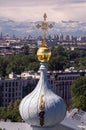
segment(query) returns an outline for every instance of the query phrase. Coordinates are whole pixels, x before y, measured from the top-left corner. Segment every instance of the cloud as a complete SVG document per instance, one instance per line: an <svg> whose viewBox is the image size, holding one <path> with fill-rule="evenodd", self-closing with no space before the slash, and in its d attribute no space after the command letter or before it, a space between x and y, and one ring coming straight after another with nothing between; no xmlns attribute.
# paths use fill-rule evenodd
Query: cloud
<svg viewBox="0 0 86 130"><path fill-rule="evenodd" d="M12 6L13 7L18 6L16 7L21 6L19 7L24 6L22 7L27 6L35 6L44 5L48 5L48 6L53 4L59 1L57 0L42 0L44 1L36 0L0 0L0 6L5 7L5 6L8 7Z"/></svg>
<svg viewBox="0 0 86 130"><path fill-rule="evenodd" d="M58 12L59 11L60 13L61 11L64 16L63 20L64 19L70 19L82 21L86 21L86 16L85 18L86 14L85 16L86 8L86 3L80 3L78 2L77 4L71 3L73 4L67 3L66 5L62 5L59 7L57 6L53 9Z"/></svg>
<svg viewBox="0 0 86 130"><path fill-rule="evenodd" d="M54 20L54 17L51 18L52 17L49 15L54 14L52 16L55 15L55 11L51 9L46 6L40 6L39 8L37 7L33 7L35 8L29 7L30 8L26 7L12 7L4 8L0 8L0 16L6 16L6 17L21 21L22 19L22 21L28 19L33 21L38 20L42 20L42 17L45 12L46 12L48 16L48 21L50 17L50 21L51 20Z"/></svg>
<svg viewBox="0 0 86 130"><path fill-rule="evenodd" d="M67 0L63 0L68 2L71 3L82 3L86 2L86 0L69 0L71 1Z"/></svg>
<svg viewBox="0 0 86 130"><path fill-rule="evenodd" d="M63 4L74 3L85 3L86 1L86 0L41 0L43 1L39 0L0 0L0 6L5 7L10 7L10 6L14 7L17 6L15 7L21 6L19 7L24 6L22 7L27 6L34 6L45 5L49 5L47 6L52 5L58 4L57 5Z"/></svg>
<svg viewBox="0 0 86 130"><path fill-rule="evenodd" d="M86 8L86 0L41 0L43 1L39 0L0 0L0 16L3 16L17 20L24 20L28 19L34 21L38 20L42 20L42 15L43 17L44 12L46 12L48 16L48 20L55 21L57 22L63 20L71 20L71 19L73 20L86 21L86 14L85 16Z"/></svg>

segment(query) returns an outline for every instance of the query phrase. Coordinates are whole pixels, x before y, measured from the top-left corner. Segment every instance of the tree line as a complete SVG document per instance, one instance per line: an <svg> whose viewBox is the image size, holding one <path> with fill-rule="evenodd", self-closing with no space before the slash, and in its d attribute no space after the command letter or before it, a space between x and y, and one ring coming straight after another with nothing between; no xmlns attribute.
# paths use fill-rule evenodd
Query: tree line
<svg viewBox="0 0 86 130"><path fill-rule="evenodd" d="M63 70L67 68L71 67L71 61L75 62L74 63L73 66L78 70L82 69L86 69L86 52L75 49L74 51L64 49L62 46L60 46L57 48L53 47L51 50L52 54L51 58L48 64L48 70ZM38 60L37 59L36 54L37 48L34 50L36 50L35 53L31 54L26 54L28 53L24 54L14 55L8 58L0 57L0 77L3 77L8 76L9 73L13 72L19 74L24 71L32 70L37 71L38 71L39 67L39 63L40 64Z"/></svg>

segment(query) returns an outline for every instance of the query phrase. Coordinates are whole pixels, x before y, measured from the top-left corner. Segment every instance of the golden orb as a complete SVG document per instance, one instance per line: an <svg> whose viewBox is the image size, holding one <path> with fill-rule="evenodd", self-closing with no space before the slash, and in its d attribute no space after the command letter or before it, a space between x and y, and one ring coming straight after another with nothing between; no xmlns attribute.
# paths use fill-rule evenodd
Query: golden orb
<svg viewBox="0 0 86 130"><path fill-rule="evenodd" d="M43 48L43 46L39 48L37 52L37 56L39 61L42 62L48 62L51 56L51 52L49 48L45 46Z"/></svg>

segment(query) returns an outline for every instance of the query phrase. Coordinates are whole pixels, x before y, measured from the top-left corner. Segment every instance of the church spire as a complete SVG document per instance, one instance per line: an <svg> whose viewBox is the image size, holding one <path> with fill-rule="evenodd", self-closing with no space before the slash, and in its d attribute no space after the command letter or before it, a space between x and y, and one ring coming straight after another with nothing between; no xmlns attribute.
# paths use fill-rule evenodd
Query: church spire
<svg viewBox="0 0 86 130"><path fill-rule="evenodd" d="M32 126L32 130L56 130L57 125L64 119L66 112L66 107L64 102L62 98L55 94L52 90L52 88L49 83L47 77L47 62L49 61L51 54L51 52L49 48L48 48L46 43L42 43L42 45L38 50L37 55L38 59L41 63L40 70L40 78L38 83L35 89L22 100L19 108L20 112L20 116L21 115L23 120ZM40 26L44 32L44 34L50 25L47 24L46 21L47 16L48 15L44 14L44 20L42 24L43 25L38 25L36 26ZM44 37L43 42L45 39L45 34ZM42 26L45 25L47 26Z"/></svg>

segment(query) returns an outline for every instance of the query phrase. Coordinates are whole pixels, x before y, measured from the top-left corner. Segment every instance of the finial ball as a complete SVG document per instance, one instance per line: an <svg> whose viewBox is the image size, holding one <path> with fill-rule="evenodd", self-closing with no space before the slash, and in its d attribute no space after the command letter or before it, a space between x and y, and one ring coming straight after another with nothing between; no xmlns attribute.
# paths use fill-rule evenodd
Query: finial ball
<svg viewBox="0 0 86 130"><path fill-rule="evenodd" d="M45 47L40 47L37 52L37 57L40 62L48 62L49 61L51 56L51 52L49 48Z"/></svg>

